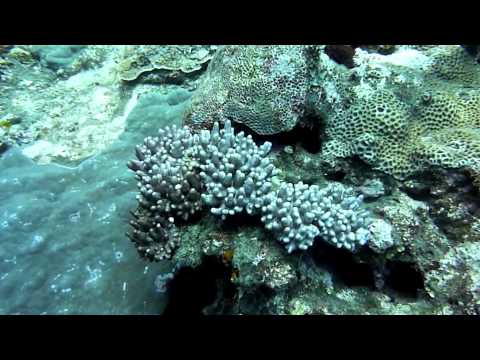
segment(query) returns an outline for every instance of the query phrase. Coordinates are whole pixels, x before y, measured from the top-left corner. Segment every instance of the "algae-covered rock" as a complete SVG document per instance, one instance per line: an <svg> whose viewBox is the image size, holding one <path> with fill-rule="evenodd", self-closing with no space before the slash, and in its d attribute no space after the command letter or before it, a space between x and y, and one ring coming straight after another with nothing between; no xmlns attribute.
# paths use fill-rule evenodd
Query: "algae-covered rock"
<svg viewBox="0 0 480 360"><path fill-rule="evenodd" d="M469 242L459 245L451 250L440 260L438 269L433 270L428 273L426 277L427 287L430 295L440 302L452 304L452 308L458 313L476 315L480 315L480 243L476 242Z"/></svg>
<svg viewBox="0 0 480 360"><path fill-rule="evenodd" d="M128 82L137 80L142 77L150 82L181 82L187 75L200 71L211 60L216 49L214 46L190 45L138 45L126 47L122 58L119 62L118 69L121 79ZM155 74L160 75L155 78Z"/></svg>

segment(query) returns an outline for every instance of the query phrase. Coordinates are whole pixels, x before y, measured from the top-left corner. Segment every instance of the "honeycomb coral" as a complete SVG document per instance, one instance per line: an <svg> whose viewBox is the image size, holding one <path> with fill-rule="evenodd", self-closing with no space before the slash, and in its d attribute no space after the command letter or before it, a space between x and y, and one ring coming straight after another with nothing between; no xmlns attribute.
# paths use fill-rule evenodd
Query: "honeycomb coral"
<svg viewBox="0 0 480 360"><path fill-rule="evenodd" d="M430 135L427 135L419 138L415 156L419 159L422 159L430 165L440 166L447 168L452 168L467 167L473 169L480 169L480 130L471 128L455 128L451 129L446 129L434 132Z"/></svg>
<svg viewBox="0 0 480 360"><path fill-rule="evenodd" d="M436 77L442 79L452 81L460 82L464 84L480 84L480 67L472 56L462 47L458 45L446 45L435 47L433 50L432 61L429 72Z"/></svg>
<svg viewBox="0 0 480 360"><path fill-rule="evenodd" d="M381 136L385 138L392 139L404 134L408 119L408 108L392 94L385 91L380 91L361 101L340 116L343 118L348 118L348 122L334 117L330 122L332 124L326 129L327 136L340 137L345 140L352 141L366 133L370 133L377 137Z"/></svg>
<svg viewBox="0 0 480 360"><path fill-rule="evenodd" d="M452 127L480 127L480 94L473 92L463 94L460 96L438 91L431 94L424 94L423 103L420 109L418 118L420 127L425 131L434 131Z"/></svg>
<svg viewBox="0 0 480 360"><path fill-rule="evenodd" d="M323 157L328 163L333 164L336 158L342 158L357 154L368 163L376 165L378 169L389 173L393 173L406 166L401 164L401 157L396 157L403 152L399 146L395 146L395 142L400 138L404 138L408 129L409 117L408 108L391 93L384 91L379 91L370 97L360 100L357 104L346 111L339 113L327 122L326 135L329 140L323 146Z"/></svg>
<svg viewBox="0 0 480 360"><path fill-rule="evenodd" d="M376 169L383 171L400 179L407 177L418 171L425 170L434 166L453 168L463 167L478 168L480 159L480 95L476 91L453 93L440 92L426 93L418 102L418 107L409 107L393 94L382 90L357 102L354 106L328 120L326 129L327 141L323 146L323 157L326 163L334 166L336 159L357 155Z"/></svg>
<svg viewBox="0 0 480 360"><path fill-rule="evenodd" d="M460 96L438 92L429 99L428 103L424 105L419 113L419 122L412 129L412 134L418 134L418 137L411 137L412 144L416 139L416 146L412 145L414 159L425 164L450 168L467 167L473 169L479 169L480 153L480 95L474 91Z"/></svg>
<svg viewBox="0 0 480 360"><path fill-rule="evenodd" d="M262 135L273 134L290 130L296 125L304 110L308 87L308 75L307 62L303 52L304 46L226 46L218 50L211 62L203 81L192 98L192 103L185 116L185 123L192 126L205 127L225 118L245 125L257 133Z"/></svg>

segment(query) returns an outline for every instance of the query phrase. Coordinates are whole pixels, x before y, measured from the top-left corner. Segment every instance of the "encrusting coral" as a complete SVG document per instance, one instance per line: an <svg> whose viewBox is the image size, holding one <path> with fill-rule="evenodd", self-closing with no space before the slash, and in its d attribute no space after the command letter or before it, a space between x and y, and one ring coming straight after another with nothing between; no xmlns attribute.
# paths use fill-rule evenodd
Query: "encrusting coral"
<svg viewBox="0 0 480 360"><path fill-rule="evenodd" d="M126 81L134 81L143 75L155 71L179 72L186 74L198 71L212 58L214 50L213 46L209 47L200 45L185 45L181 46L177 45L137 45L126 47L122 59L119 61L118 70L121 80Z"/></svg>
<svg viewBox="0 0 480 360"><path fill-rule="evenodd" d="M480 156L478 152L478 136L480 99L477 90L456 86L465 82L463 75L470 76L478 66L461 46L444 46L421 49L405 46L389 55L372 54L356 48L353 58L356 67L350 70L336 63L328 55L330 46L223 46L216 52L184 116L184 123L193 128L211 128L214 122L226 119L242 124L261 135L273 135L291 130L298 125L305 125L309 114L315 113L321 118L325 139L318 139L322 144L322 160L329 166L335 166L338 159L358 156L373 167L399 179L404 179L418 172L440 166L454 168L476 165ZM440 85L447 82L457 84L450 89Z"/></svg>
<svg viewBox="0 0 480 360"><path fill-rule="evenodd" d="M456 45L439 45L430 50L432 57L432 61L427 73L435 77L444 80L458 82L469 85L480 85L480 75L478 71L478 65L475 60L475 59L464 47Z"/></svg>
<svg viewBox="0 0 480 360"><path fill-rule="evenodd" d="M224 117L245 125L257 133L265 135L278 133L291 130L298 122L304 113L308 87L308 68L303 46L225 46L218 50L211 62L203 80L193 97L191 105L186 114L186 124L195 127L205 128Z"/></svg>

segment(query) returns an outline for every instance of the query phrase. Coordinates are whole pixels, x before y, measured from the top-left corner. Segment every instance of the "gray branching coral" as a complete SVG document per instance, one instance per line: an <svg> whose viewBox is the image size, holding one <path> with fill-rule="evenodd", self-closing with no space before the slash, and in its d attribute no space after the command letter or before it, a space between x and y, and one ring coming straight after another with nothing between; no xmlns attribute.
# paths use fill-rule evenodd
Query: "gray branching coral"
<svg viewBox="0 0 480 360"><path fill-rule="evenodd" d="M128 167L135 172L140 193L137 197L140 207L133 213L134 218L130 223L134 229L129 236L134 243L141 256L153 261L157 261L171 258L179 243L173 223L175 218L186 220L202 208L200 192L202 188L199 176L195 168L192 153L194 146L192 134L187 128L178 129L174 126L159 130L159 137L146 137L143 145L135 147L137 160L133 160L128 163Z"/></svg>
<svg viewBox="0 0 480 360"><path fill-rule="evenodd" d="M159 136L155 138L147 137L144 141L144 145L136 147L137 160L129 162L129 168L136 172L140 193L137 197L141 205L164 216L172 216L186 220L193 214L201 209L200 193L201 185L199 176L195 169L192 153L195 148L192 134L186 128L178 129L174 126L159 130Z"/></svg>
<svg viewBox="0 0 480 360"><path fill-rule="evenodd" d="M312 245L315 238L319 236L324 240L339 248L345 248L352 251L369 241L370 235L368 227L372 221L367 211L359 209L363 196L355 196L352 190L340 184L330 184L321 189L316 185L306 185L301 182L296 184L287 183L281 184L279 190L270 194L265 198L268 205L264 206L262 220L266 225L267 229L273 231L281 242L285 243L288 252L298 249L305 250Z"/></svg>
<svg viewBox="0 0 480 360"><path fill-rule="evenodd" d="M226 121L223 129L219 131L219 126L216 122L211 133L205 130L201 131L198 140L198 157L201 170L200 174L202 181L205 185L206 190L202 197L205 204L211 207L211 212L224 218L229 215L233 215L244 210L249 214L257 214L261 209L264 197L268 195L272 190L271 178L278 173L271 161L267 156L271 148L271 143L266 142L258 148L250 135L246 136L241 132L235 135L230 121Z"/></svg>
<svg viewBox="0 0 480 360"><path fill-rule="evenodd" d="M266 206L263 207L263 211L262 222L264 222L267 229L273 231L276 235L279 241L284 242L289 252L297 249L305 250L313 244L314 238L318 236L320 232L318 227L313 224L317 217L316 208L316 203L319 201L316 190L319 188L314 186L310 187L300 182L299 184L282 183L279 190L268 195L265 199Z"/></svg>
<svg viewBox="0 0 480 360"><path fill-rule="evenodd" d="M134 219L129 222L133 228L132 234L127 234L136 247L141 256L151 261L159 261L171 258L174 251L179 245L179 239L175 228L173 224L173 217L167 219L149 210L139 206L135 212L132 212Z"/></svg>
<svg viewBox="0 0 480 360"><path fill-rule="evenodd" d="M370 239L370 216L368 212L359 208L363 198L354 195L353 191L340 184L331 184L322 189L316 185L281 183L276 190L271 182L279 172L268 157L272 145L268 141L258 147L250 135L246 137L243 132L235 134L230 121L226 120L222 130L216 122L211 131L203 130L198 134L193 134L186 126L182 129L168 127L160 131L157 138L147 137L143 145L136 148L137 159L127 164L136 174L140 191L138 196L139 206L132 224L134 231L131 237L141 254L153 260L170 258L179 241L168 234L168 229L173 229L173 218L180 218L186 220L205 206L210 208L211 213L222 218L245 211L251 215L260 215L263 223L286 247L288 252L298 249L305 250L312 245L315 238L319 237L333 245L353 251Z"/></svg>

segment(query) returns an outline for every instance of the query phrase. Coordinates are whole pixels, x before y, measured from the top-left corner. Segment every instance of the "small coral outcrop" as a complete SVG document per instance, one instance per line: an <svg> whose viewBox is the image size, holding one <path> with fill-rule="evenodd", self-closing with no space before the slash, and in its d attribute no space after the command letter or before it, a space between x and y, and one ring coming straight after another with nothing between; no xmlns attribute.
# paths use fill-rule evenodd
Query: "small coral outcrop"
<svg viewBox="0 0 480 360"><path fill-rule="evenodd" d="M154 72L159 72L170 73L171 78L177 78L183 74L190 74L198 71L212 59L214 51L214 47L198 45L139 45L134 46L127 46L117 68L121 80L128 82L134 81L145 75Z"/></svg>
<svg viewBox="0 0 480 360"><path fill-rule="evenodd" d="M160 130L158 138L147 137L142 146L136 148L137 160L130 161L128 167L136 173L140 193L137 197L140 206L134 214L135 220L131 223L135 230L130 236L141 254L151 260L170 258L178 241L167 232L176 217L185 220L204 207L209 207L211 213L222 218L245 211L248 215L260 215L267 229L272 231L276 238L286 246L288 252L298 249L305 250L313 244L314 239L318 237L338 247L342 247L352 251L365 244L370 238L369 226L371 222L368 211L361 209L362 196L355 196L351 190L340 184L331 184L322 189L315 185L282 183L277 179L274 183L278 170L267 156L272 145L267 142L260 146L242 132L235 134L230 121L226 120L222 130L216 122L211 131L204 130L195 135L186 127L180 129L170 127Z"/></svg>

